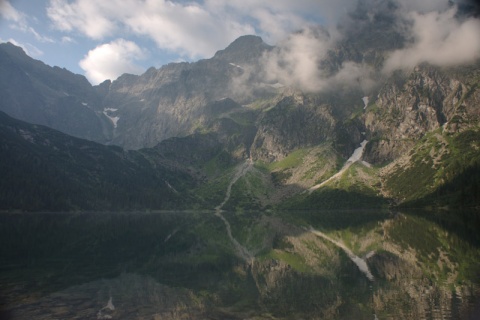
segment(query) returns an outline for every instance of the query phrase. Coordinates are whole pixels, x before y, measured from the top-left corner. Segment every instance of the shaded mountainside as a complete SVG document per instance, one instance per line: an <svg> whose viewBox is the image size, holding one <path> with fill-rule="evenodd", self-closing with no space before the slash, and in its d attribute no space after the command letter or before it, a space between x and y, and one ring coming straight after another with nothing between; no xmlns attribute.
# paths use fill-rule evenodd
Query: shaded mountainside
<svg viewBox="0 0 480 320"><path fill-rule="evenodd" d="M18 119L36 124L45 125L73 136L79 137L104 143L108 141L109 132L113 126L110 121L101 111L101 98L84 76L74 74L65 69L47 66L42 62L31 58L20 48L8 43L2 43L0 47L0 110Z"/></svg>
<svg viewBox="0 0 480 320"><path fill-rule="evenodd" d="M42 126L27 124L11 118L0 112L0 134L2 138L0 145L1 154L0 169L2 180L0 187L0 201L2 210L53 211L78 210L135 210L175 208L181 205L186 195L179 196L178 192L191 187L193 181L188 175L154 164L143 153L132 151L125 151L118 147L111 147L75 138Z"/></svg>

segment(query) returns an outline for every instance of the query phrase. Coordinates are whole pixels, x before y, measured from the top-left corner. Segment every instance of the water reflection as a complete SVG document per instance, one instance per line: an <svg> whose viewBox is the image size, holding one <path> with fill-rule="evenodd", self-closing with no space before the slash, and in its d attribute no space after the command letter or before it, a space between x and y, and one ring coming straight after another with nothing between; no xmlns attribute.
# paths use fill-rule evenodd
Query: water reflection
<svg viewBox="0 0 480 320"><path fill-rule="evenodd" d="M231 227L229 237L224 222L213 212L183 212L95 214L0 214L0 317L7 319L85 319L180 319L185 318L240 319L244 318L287 319L293 318L326 319L474 319L475 305L479 298L480 270L479 212L428 212L331 211L327 212L222 212ZM254 256L253 262L247 263L240 258L232 237ZM363 270L358 262L365 263Z"/></svg>

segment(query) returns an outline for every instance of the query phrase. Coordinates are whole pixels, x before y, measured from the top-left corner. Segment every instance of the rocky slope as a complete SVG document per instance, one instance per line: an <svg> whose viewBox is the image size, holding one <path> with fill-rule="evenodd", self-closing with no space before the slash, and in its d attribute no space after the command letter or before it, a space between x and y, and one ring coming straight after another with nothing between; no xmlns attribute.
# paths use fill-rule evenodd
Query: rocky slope
<svg viewBox="0 0 480 320"><path fill-rule="evenodd" d="M191 133L209 119L209 106L218 102L225 98L229 98L241 104L247 103L255 98L246 95L236 85L236 81L248 72L243 68L251 68L269 48L259 37L245 36L236 40L224 50L218 52L213 58L203 60L193 63L174 63L164 66L159 69L151 68L141 76L124 75L117 80L110 84L102 84L109 89L103 101L104 108L111 108L115 110L113 115L120 118L114 131L112 143L131 149L136 149L142 147L152 147L161 141L171 137L184 136ZM263 90L259 87L256 97L268 94L268 90Z"/></svg>
<svg viewBox="0 0 480 320"><path fill-rule="evenodd" d="M459 73L454 69L441 69L426 65L421 65L410 73L401 75L385 85L367 108L364 117L369 140L371 140L365 159L373 163L380 163L394 160L412 148L415 143L427 133L440 128L446 132L455 133L478 125L480 118L478 106L480 102L480 93L477 89L478 83L478 66L472 66L469 74Z"/></svg>
<svg viewBox="0 0 480 320"><path fill-rule="evenodd" d="M100 97L85 77L71 73L67 70L48 66L41 62L28 57L22 49L9 43L2 43L0 47L0 110L15 118L29 122L48 126L74 136L104 143L108 141L109 133L113 127L109 120L102 112Z"/></svg>
<svg viewBox="0 0 480 320"><path fill-rule="evenodd" d="M179 172L151 161L148 155L134 151L125 151L118 147L104 145L72 137L43 126L28 124L12 118L0 111L0 134L2 138L0 145L1 154L0 171L2 178L0 185L0 211L61 211L110 210L163 209L179 207L188 196L179 194L197 183L186 173Z"/></svg>

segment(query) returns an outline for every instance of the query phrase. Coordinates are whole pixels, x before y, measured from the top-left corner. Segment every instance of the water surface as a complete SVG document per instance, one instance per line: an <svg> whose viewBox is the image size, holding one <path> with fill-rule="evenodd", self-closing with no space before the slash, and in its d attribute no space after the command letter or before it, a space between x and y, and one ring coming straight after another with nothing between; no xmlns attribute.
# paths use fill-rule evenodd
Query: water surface
<svg viewBox="0 0 480 320"><path fill-rule="evenodd" d="M0 214L0 319L248 319L477 319L480 277L479 212L383 212L379 211L227 212L219 209L215 211L193 212L123 213L56 213Z"/></svg>

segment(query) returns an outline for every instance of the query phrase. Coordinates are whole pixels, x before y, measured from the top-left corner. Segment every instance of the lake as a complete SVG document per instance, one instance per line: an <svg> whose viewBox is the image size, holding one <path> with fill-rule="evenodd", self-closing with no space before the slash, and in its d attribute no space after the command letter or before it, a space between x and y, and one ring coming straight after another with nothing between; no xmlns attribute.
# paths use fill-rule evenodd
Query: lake
<svg viewBox="0 0 480 320"><path fill-rule="evenodd" d="M364 319L479 319L480 312L480 213L476 211L349 211L229 212L218 209L214 211L131 213L0 213L0 319Z"/></svg>

